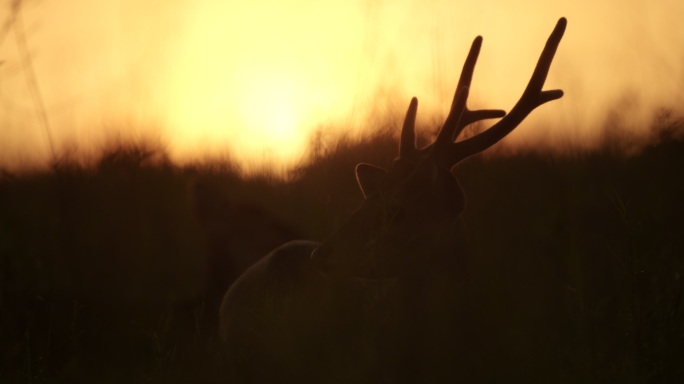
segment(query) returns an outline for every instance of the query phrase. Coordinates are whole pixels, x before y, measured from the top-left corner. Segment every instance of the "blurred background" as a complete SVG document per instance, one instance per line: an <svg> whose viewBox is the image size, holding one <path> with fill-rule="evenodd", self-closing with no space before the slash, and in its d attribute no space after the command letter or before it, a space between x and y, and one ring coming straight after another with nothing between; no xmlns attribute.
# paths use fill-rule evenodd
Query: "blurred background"
<svg viewBox="0 0 684 384"><path fill-rule="evenodd" d="M547 87L564 89L568 96L560 102L536 112L529 121L543 125L542 129L518 129L507 141L510 145L563 148L594 146L606 123L618 124L620 130L645 135L655 114L664 109L680 111L684 97L684 31L677 17L684 12L683 2L672 0L622 2L611 0L599 4L589 1L470 1L365 0L316 2L305 0L271 1L103 0L96 3L84 0L4 0L1 4L0 65L0 160L4 168L44 165L54 153L95 151L114 137L150 137L163 142L173 160L184 161L230 153L243 167L262 168L267 162L288 170L303 158L313 131L366 134L376 129L375 120L400 119L412 95L420 98L419 122L424 128L442 119L448 110L453 90L472 39L481 34L485 40L471 91L471 106L510 109L522 92L549 33L560 16L568 17L569 26L551 70Z"/></svg>
<svg viewBox="0 0 684 384"><path fill-rule="evenodd" d="M684 28L677 22L684 8L680 1L587 2L420 1L159 1L11 0L0 4L0 382L215 382L227 379L217 337L217 308L223 292L253 261L290 239L325 240L362 202L352 169L360 161L388 167L396 155L398 130L411 95L419 97L419 135L422 142L431 140L446 115L462 64L474 36L485 36L469 104L473 108L511 108L523 90L547 38L561 15L570 22L549 74L546 89L562 88L566 96L537 110L503 142L454 170L468 197L462 218L468 237L467 260L488 361L493 366L492 381L559 382L680 382L684 377L684 279L684 203L684 118Z"/></svg>

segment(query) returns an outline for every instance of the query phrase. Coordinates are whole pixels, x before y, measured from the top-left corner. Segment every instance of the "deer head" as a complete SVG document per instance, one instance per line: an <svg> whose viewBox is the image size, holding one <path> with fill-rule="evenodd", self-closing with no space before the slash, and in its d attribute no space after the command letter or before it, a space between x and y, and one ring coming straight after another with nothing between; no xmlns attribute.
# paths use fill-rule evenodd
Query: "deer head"
<svg viewBox="0 0 684 384"><path fill-rule="evenodd" d="M451 168L461 161L485 150L509 134L537 107L563 96L562 90L543 91L543 87L553 59L566 27L566 19L561 17L549 38L528 84L519 100L507 115L503 110L471 110L466 106L474 69L482 44L482 38L478 36L473 42L463 68L449 113L434 142L423 148L416 148L415 123L418 103L416 97L411 100L403 125L400 142L399 155L388 171L368 164L359 164L356 169L357 180L365 198L361 206L341 228L311 254L311 260L320 271L327 275L373 279L400 277L431 257L442 257L444 252L454 248L445 245L453 234L454 226L465 205L465 195L458 182L451 172ZM502 118L488 129L472 137L456 141L464 128L478 121L494 118Z"/></svg>

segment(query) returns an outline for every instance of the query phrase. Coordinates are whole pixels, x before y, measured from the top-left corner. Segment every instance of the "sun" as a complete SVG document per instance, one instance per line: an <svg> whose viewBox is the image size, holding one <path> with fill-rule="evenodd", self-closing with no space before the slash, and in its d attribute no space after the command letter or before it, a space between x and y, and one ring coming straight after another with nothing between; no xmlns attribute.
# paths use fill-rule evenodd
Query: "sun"
<svg viewBox="0 0 684 384"><path fill-rule="evenodd" d="M303 106L298 105L303 98L304 90L300 89L286 73L260 73L256 72L251 79L245 79L241 87L243 91L237 108L242 126L253 143L269 148L282 155L286 155L298 149L301 133L301 129L304 124Z"/></svg>
<svg viewBox="0 0 684 384"><path fill-rule="evenodd" d="M272 65L255 65L247 61L233 66L229 72L218 77L215 63L206 64L199 70L181 70L175 81L172 102L167 112L167 116L175 130L174 136L179 148L194 148L199 154L229 149L231 155L240 161L259 162L265 159L279 161L295 161L304 152L308 137L307 130L311 122L312 85L304 74Z"/></svg>

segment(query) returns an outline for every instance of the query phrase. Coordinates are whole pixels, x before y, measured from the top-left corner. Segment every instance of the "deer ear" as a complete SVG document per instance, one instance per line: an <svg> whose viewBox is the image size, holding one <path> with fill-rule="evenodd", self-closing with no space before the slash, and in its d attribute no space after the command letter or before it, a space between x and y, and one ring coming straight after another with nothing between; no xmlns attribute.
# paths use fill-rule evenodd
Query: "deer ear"
<svg viewBox="0 0 684 384"><path fill-rule="evenodd" d="M356 167L356 175L359 186L363 194L366 198L371 194L377 191L383 178L386 176L387 171L379 167L364 163L359 163Z"/></svg>

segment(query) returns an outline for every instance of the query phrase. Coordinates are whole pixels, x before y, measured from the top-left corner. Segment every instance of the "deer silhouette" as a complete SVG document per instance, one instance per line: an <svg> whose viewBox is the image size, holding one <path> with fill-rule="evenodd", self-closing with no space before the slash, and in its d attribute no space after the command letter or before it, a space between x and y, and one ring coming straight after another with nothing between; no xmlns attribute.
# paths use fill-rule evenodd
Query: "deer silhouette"
<svg viewBox="0 0 684 384"><path fill-rule="evenodd" d="M433 143L417 149L415 135L417 98L411 100L403 125L398 156L389 171L367 164L356 165L356 176L365 199L359 209L325 242L295 241L281 246L256 263L237 279L224 296L220 310L220 336L231 370L239 382L359 383L440 382L467 377L466 371L475 372L478 363L472 355L478 342L472 337L476 324L469 320L465 257L461 251L458 218L465 206L465 195L450 169L457 163L490 147L512 131L536 108L563 95L561 90L542 90L553 59L566 27L566 19L561 17L549 38L528 84L520 99L508 114L501 110L469 110L466 104L475 65L482 43L482 37L475 38L465 62L448 116ZM479 120L502 118L488 129L467 139L455 140L465 127Z"/></svg>

